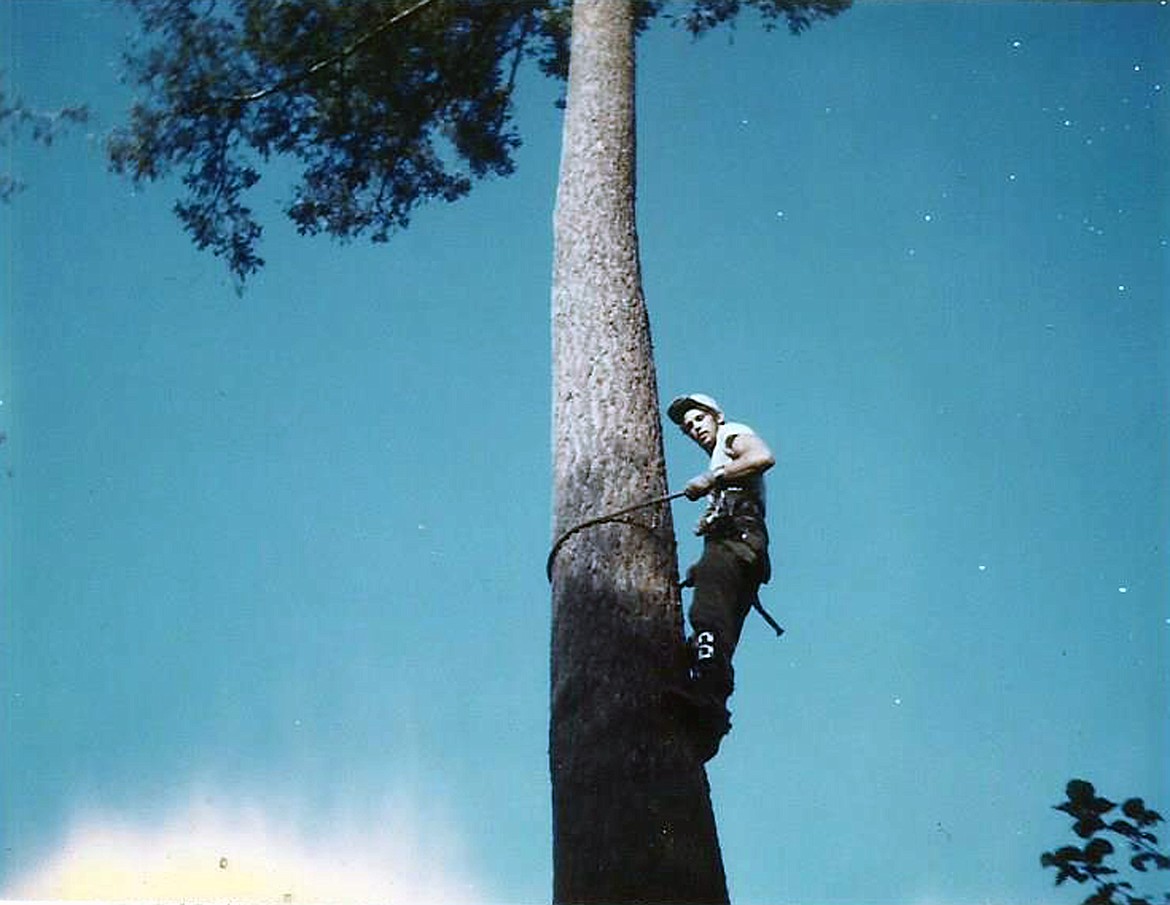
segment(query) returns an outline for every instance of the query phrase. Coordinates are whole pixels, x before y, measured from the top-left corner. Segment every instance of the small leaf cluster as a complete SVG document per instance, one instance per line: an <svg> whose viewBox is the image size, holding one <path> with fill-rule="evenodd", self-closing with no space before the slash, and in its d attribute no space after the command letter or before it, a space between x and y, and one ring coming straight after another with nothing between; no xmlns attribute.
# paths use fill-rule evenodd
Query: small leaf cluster
<svg viewBox="0 0 1170 905"><path fill-rule="evenodd" d="M26 134L32 141L48 147L65 127L86 122L90 116L86 105L73 105L50 111L31 108L20 99L9 97L0 74L0 147L22 134ZM21 181L7 173L0 173L0 202L5 203L25 187Z"/></svg>
<svg viewBox="0 0 1170 905"><path fill-rule="evenodd" d="M745 7L751 8L760 14L764 30L773 31L780 21L784 21L790 33L795 35L807 30L816 20L830 18L851 6L851 0L696 0L685 13L678 17L678 21L695 36L725 24L733 24Z"/></svg>
<svg viewBox="0 0 1170 905"><path fill-rule="evenodd" d="M1055 882L1058 886L1068 881L1096 884L1094 890L1081 905L1153 905L1158 901L1170 904L1170 891L1159 898L1135 894L1133 883L1122 878L1119 870L1110 863L1110 858L1120 852L1114 840L1129 854L1128 866L1138 873L1146 874L1151 870L1170 870L1170 858L1159 849L1159 840L1150 829L1164 820L1159 813L1147 807L1142 798L1130 798L1120 805L1121 816L1116 815L1117 803L1099 795L1091 782L1076 778L1066 785L1066 801L1053 807L1073 818L1072 830L1084 845L1067 845L1041 855L1041 866L1057 871Z"/></svg>

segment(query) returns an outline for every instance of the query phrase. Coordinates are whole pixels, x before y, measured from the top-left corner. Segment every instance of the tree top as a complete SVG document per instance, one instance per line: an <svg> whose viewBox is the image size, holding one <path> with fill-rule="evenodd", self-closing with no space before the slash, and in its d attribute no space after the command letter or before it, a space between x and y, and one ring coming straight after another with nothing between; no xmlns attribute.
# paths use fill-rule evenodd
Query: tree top
<svg viewBox="0 0 1170 905"><path fill-rule="evenodd" d="M409 223L416 205L434 199L453 201L465 196L478 179L511 173L520 138L513 120L513 97L519 66L529 60L554 79L567 75L571 2L559 0L121 0L136 12L142 29L124 57L130 81L141 91L125 125L114 132L108 145L112 169L142 183L179 172L186 193L174 209L197 245L225 258L239 285L264 264L257 250L262 229L245 195L260 180L262 167L278 156L296 160L300 173L284 210L302 234L326 233L344 241L362 235L381 243ZM734 21L745 8L756 9L767 29L783 21L794 34L846 8L850 0L694 0L678 12L661 0L636 0L638 30L657 17L667 18L696 36Z"/></svg>

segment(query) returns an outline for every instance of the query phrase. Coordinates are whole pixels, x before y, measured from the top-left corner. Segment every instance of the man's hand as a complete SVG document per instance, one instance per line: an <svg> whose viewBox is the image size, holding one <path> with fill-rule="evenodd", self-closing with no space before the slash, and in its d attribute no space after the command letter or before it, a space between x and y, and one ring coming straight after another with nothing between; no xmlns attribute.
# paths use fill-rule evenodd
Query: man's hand
<svg viewBox="0 0 1170 905"><path fill-rule="evenodd" d="M710 493L715 488L719 476L713 471L706 471L690 480L684 488L684 493L688 500L695 501Z"/></svg>

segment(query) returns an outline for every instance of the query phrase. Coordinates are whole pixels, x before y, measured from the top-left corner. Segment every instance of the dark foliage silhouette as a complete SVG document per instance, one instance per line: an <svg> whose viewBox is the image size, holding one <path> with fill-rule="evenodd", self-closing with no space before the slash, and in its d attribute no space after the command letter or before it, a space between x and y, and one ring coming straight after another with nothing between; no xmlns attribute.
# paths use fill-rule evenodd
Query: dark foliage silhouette
<svg viewBox="0 0 1170 905"><path fill-rule="evenodd" d="M1092 783L1081 779L1073 779L1066 785L1066 801L1053 807L1073 818L1072 831L1084 845L1066 845L1041 855L1041 866L1057 871L1055 882L1058 886L1070 880L1080 884L1093 884L1093 890L1083 901L1082 905L1152 905L1170 902L1170 892L1154 895L1138 893L1133 882L1110 859L1129 857L1126 865L1132 875L1142 874L1148 883L1151 871L1170 870L1170 858L1160 849L1158 838L1150 829L1164 820L1159 813L1147 807L1142 798L1129 798L1120 805L1120 817L1116 813L1119 806L1116 802L1098 795Z"/></svg>

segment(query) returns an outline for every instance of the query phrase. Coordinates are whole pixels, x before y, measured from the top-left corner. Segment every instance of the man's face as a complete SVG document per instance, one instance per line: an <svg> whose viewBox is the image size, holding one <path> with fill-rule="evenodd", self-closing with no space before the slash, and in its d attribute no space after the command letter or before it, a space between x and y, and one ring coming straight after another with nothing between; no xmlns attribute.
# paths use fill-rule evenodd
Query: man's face
<svg viewBox="0 0 1170 905"><path fill-rule="evenodd" d="M681 425L684 433L709 452L713 449L716 441L718 425L715 415L706 409L692 408L685 413Z"/></svg>

